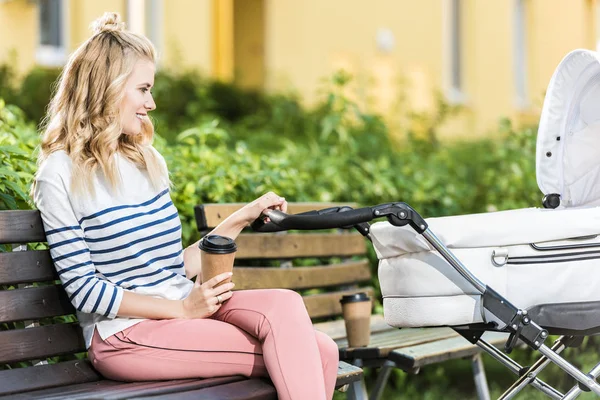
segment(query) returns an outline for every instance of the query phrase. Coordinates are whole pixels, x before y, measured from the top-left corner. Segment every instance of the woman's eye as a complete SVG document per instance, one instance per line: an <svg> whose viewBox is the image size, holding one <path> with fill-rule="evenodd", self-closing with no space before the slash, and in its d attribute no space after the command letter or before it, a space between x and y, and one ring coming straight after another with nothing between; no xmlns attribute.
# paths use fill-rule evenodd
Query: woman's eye
<svg viewBox="0 0 600 400"><path fill-rule="evenodd" d="M140 89L142 93L146 93L148 90L148 88L140 88Z"/></svg>

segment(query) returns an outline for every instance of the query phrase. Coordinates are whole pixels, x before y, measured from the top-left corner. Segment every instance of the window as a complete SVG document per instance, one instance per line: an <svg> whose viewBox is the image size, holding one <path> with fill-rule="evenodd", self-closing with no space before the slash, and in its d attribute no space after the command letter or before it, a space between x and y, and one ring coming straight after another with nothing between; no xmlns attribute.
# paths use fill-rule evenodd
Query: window
<svg viewBox="0 0 600 400"><path fill-rule="evenodd" d="M126 21L128 30L132 32L140 34L144 34L144 28L145 10L146 8L144 0L126 0Z"/></svg>
<svg viewBox="0 0 600 400"><path fill-rule="evenodd" d="M151 40L160 56L162 48L162 17L162 0L147 0L145 10L145 30L147 37Z"/></svg>
<svg viewBox="0 0 600 400"><path fill-rule="evenodd" d="M67 58L66 33L66 24L67 18L66 14L68 7L63 3L68 0L39 0L39 39L36 57L37 62L43 65L52 66L59 66L63 65Z"/></svg>
<svg viewBox="0 0 600 400"><path fill-rule="evenodd" d="M463 16L463 1L459 0L444 0L444 4L443 17L445 26L443 30L444 38L444 60L445 58L444 66L444 84L447 98L452 103L463 103L465 100L464 87L463 44L463 28L462 24Z"/></svg>
<svg viewBox="0 0 600 400"><path fill-rule="evenodd" d="M529 104L527 85L527 51L526 20L526 0L515 0L514 19L513 47L514 57L514 81L517 107L521 108L526 108Z"/></svg>
<svg viewBox="0 0 600 400"><path fill-rule="evenodd" d="M461 26L460 0L452 0L451 5L451 49L452 55L451 60L451 81L452 89L460 92L462 88L462 82L461 75L462 71L461 64L461 55L462 51L460 30Z"/></svg>

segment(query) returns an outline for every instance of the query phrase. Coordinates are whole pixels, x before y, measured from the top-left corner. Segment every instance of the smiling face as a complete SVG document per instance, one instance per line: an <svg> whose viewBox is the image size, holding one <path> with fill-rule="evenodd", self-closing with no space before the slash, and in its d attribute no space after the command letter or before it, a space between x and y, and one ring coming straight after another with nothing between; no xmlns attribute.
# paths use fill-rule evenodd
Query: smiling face
<svg viewBox="0 0 600 400"><path fill-rule="evenodd" d="M125 85L125 94L120 107L121 123L123 134L132 135L137 135L142 133L142 127L144 123L149 123L148 118L148 112L154 110L156 106L150 90L153 86L154 82L155 67L154 63L148 60L143 59L137 61Z"/></svg>

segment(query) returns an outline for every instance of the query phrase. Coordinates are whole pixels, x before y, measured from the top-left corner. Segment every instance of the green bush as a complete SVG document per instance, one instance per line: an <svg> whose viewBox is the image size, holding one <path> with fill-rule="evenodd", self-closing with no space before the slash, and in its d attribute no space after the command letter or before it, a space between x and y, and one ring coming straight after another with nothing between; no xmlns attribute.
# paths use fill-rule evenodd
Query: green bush
<svg viewBox="0 0 600 400"><path fill-rule="evenodd" d="M36 166L34 159L35 148L38 142L37 133L31 123L27 123L21 110L13 106L6 105L0 97L0 209L25 209L30 208L29 188Z"/></svg>
<svg viewBox="0 0 600 400"><path fill-rule="evenodd" d="M38 125L42 120L45 114L55 84L60 73L60 69L54 68L35 67L26 74L22 80L18 81L15 69L11 64L0 64L0 97L7 103L18 107L23 112L26 119Z"/></svg>
<svg viewBox="0 0 600 400"><path fill-rule="evenodd" d="M16 75L14 70L8 64L0 65L0 97L10 104L14 103L16 99L16 95L17 91L16 86Z"/></svg>
<svg viewBox="0 0 600 400"><path fill-rule="evenodd" d="M61 70L54 68L48 68L36 67L27 74L21 83L15 103L18 107L22 109L28 119L39 125L45 115L48 104Z"/></svg>
<svg viewBox="0 0 600 400"><path fill-rule="evenodd" d="M152 91L158 109L151 114L155 124L156 131L165 137L171 139L178 132L192 126L198 121L199 117L208 113L212 106L212 101L207 94L206 83L196 71L187 71L178 74L160 70L156 75L154 87Z"/></svg>

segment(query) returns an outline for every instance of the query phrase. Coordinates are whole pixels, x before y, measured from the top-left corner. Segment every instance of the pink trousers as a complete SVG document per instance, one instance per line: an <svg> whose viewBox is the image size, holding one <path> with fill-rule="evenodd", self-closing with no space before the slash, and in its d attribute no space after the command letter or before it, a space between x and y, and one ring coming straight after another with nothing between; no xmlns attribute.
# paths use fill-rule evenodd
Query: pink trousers
<svg viewBox="0 0 600 400"><path fill-rule="evenodd" d="M110 379L126 381L161 380L191 378L206 378L233 375L256 377L270 376L280 399L331 399L334 393L338 366L338 348L334 341L323 333L314 330L300 295L290 290L270 289L238 291L210 318L200 319L147 320L137 324L104 340L95 332L89 352L89 356L94 366L101 374Z"/></svg>

